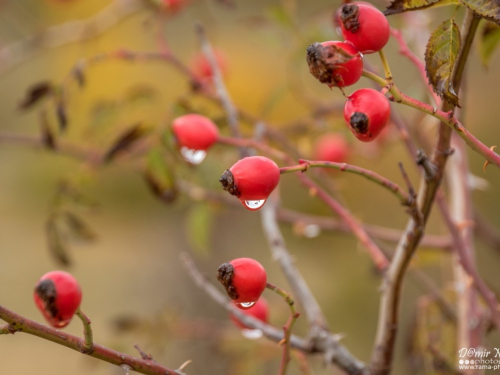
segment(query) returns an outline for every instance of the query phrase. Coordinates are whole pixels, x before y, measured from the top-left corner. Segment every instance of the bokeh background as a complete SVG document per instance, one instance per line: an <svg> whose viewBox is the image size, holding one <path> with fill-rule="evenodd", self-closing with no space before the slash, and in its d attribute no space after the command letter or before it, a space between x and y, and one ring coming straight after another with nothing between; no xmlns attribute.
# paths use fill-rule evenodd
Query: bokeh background
<svg viewBox="0 0 500 375"><path fill-rule="evenodd" d="M246 341L228 319L226 312L198 289L180 265L179 253L190 251L200 269L215 281L214 272L220 263L243 256L256 258L266 267L270 281L288 288L277 264L270 258L258 213L213 203L193 202L182 195L169 206L152 196L140 174L127 162L106 166L93 173L76 161L54 153L0 140L0 303L30 319L43 320L32 301L33 285L43 273L63 267L75 275L84 290L83 309L91 318L96 342L135 355L134 343L166 366L176 368L189 358L193 361L185 371L190 374L276 374L282 350L265 339ZM331 15L339 1L235 0L235 8L214 0L192 0L188 7L170 16L160 29L156 10L144 6L94 38L53 48L36 49L28 58L16 62L16 56L0 55L0 133L39 134L38 108L20 112L19 105L29 88L40 81L62 82L78 60L122 48L141 51L156 51L158 31L164 35L172 51L187 65L200 48L192 27L197 20L203 24L214 47L223 53L227 62L227 87L237 106L265 121L268 126L279 127L306 156L312 154L314 139L326 131L337 131L347 136L352 147L351 163L372 169L403 185L396 163L403 161L416 185L419 177L393 131L382 144L361 144L351 137L338 114L311 120L311 104L337 106L344 100L340 92L318 84L309 74L304 55L308 43L339 38L331 24ZM171 66L156 62L105 61L85 71L86 84L83 90L72 84L68 102L69 127L61 138L105 150L122 131L138 120L161 130L180 112L179 99L188 100L196 111L213 115L224 134L229 134L222 110L190 93L190 83ZM362 360L369 360L376 327L380 280L364 250L351 235L325 231L315 238L306 238L288 224L281 224L287 245L329 320L333 331L344 334L343 342ZM119 374L123 370L22 333L11 336L0 336L0 366L2 374ZM92 17L111 3L107 0L3 0L0 4L0 50L28 36L40 34L50 26ZM464 122L478 138L492 145L500 142L497 86L500 81L500 52L493 55L489 70L483 67L474 47L468 67L462 101ZM67 251L72 263L66 268L57 263L47 247L46 226L60 181L81 181L81 192L96 205L72 207L94 230L98 239L87 244L72 240ZM403 229L408 216L389 193L356 176L330 174L348 207L363 222ZM198 167L178 166L181 177L218 192L218 176L238 159L235 149L218 145L211 150L206 160ZM395 373L409 373L409 349L417 311L416 300L426 292L411 279L405 283ZM456 10L445 8L390 18L392 26L419 31L406 33L414 50L421 55L430 31ZM471 172L489 181L486 190L474 192L476 208L494 224L500 221L499 201L500 175L493 166L483 174L481 157L470 152ZM279 186L283 206L304 212L328 216L332 213L303 189L293 175L285 175ZM387 49L396 82L407 94L427 100L424 87L414 67L398 53L398 45L391 39ZM421 249L414 264L446 288L450 287L450 256L431 249ZM477 240L478 269L492 286L499 289L498 268L500 253ZM410 124L432 140L435 135L435 121L404 108L400 111ZM287 320L288 308L278 297L266 292L271 308L271 322L279 327ZM311 357L314 374L342 373L333 367L325 367L320 357ZM437 214L428 224L429 233L446 233ZM74 320L66 330L79 336L82 326ZM307 326L299 319L296 334L306 334ZM367 61L380 70L376 56L366 56ZM370 84L364 78L348 92ZM299 119L308 119L303 126L288 127ZM242 131L251 137L254 128L246 124ZM297 363L292 363L289 374L299 374ZM492 347L496 341L493 333L487 342ZM384 1L372 2L382 9Z"/></svg>

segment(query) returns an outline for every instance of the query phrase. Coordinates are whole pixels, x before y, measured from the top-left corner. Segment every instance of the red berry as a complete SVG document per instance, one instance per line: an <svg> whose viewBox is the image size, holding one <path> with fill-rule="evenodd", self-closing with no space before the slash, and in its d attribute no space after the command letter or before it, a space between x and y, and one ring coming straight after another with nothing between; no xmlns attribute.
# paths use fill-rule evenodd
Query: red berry
<svg viewBox="0 0 500 375"><path fill-rule="evenodd" d="M199 53L193 57L191 64L192 70L197 78L204 82L210 82L213 78L213 74L212 67L210 63L204 53ZM227 64L226 59L223 53L218 50L214 50L214 55L218 66L223 76L227 74Z"/></svg>
<svg viewBox="0 0 500 375"><path fill-rule="evenodd" d="M266 300L262 296L252 307L243 310L242 313L254 317L259 320L265 323L268 323L269 312L269 308ZM249 327L245 326L235 315L231 314L230 317L234 324L241 329L249 329ZM239 307L236 303L234 304Z"/></svg>
<svg viewBox="0 0 500 375"><path fill-rule="evenodd" d="M230 169L225 171L219 180L226 191L240 199L244 206L250 210L256 210L262 207L268 197L278 184L280 177L280 171L278 166L271 160L265 157L259 156L253 156L244 158L235 163Z"/></svg>
<svg viewBox="0 0 500 375"><path fill-rule="evenodd" d="M307 50L307 60L311 74L321 82L326 84L330 87L343 87L355 84L359 79L363 72L363 62L361 54L350 44L337 41L328 41L321 43L315 43L309 46Z"/></svg>
<svg viewBox="0 0 500 375"><path fill-rule="evenodd" d="M371 89L359 89L348 97L344 109L344 118L352 132L358 139L365 142L369 142L375 139L388 122L390 115L390 105L388 100L381 92Z"/></svg>
<svg viewBox="0 0 500 375"><path fill-rule="evenodd" d="M178 117L172 122L172 130L180 147L186 147L193 150L206 150L214 143L215 143L219 136L219 131L216 125L208 118L204 116L196 114L189 114Z"/></svg>
<svg viewBox="0 0 500 375"><path fill-rule="evenodd" d="M390 35L390 27L387 19L384 14L374 7L370 5L359 3L351 3L342 5L340 14L342 34L346 41L353 44L361 53L366 54L377 52L383 48L388 42Z"/></svg>
<svg viewBox="0 0 500 375"><path fill-rule="evenodd" d="M233 260L228 263L224 263L218 268L217 277L226 289L228 296L241 308L249 308L257 301L266 287L267 279L266 271L260 263L253 259L249 258L239 258ZM249 304L243 306L240 304Z"/></svg>
<svg viewBox="0 0 500 375"><path fill-rule="evenodd" d="M53 326L57 328L61 328L67 326L81 303L82 295L81 289L76 279L69 273L62 271L52 271L42 276L38 281L35 287L34 294L34 298L36 305L48 322Z"/></svg>
<svg viewBox="0 0 500 375"><path fill-rule="evenodd" d="M180 11L187 6L188 2L187 0L163 0L163 5L166 10L172 13L175 13Z"/></svg>
<svg viewBox="0 0 500 375"><path fill-rule="evenodd" d="M343 163L347 160L350 149L349 144L343 136L339 134L332 133L330 134L326 134L321 137L316 141L314 153L314 160L321 161L329 161L334 162Z"/></svg>

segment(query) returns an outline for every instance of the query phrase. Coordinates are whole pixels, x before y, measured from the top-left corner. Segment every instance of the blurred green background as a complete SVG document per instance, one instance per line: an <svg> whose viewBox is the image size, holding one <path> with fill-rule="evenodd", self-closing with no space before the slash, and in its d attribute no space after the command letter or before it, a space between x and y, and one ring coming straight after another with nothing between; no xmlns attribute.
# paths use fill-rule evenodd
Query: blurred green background
<svg viewBox="0 0 500 375"><path fill-rule="evenodd" d="M276 263L271 259L261 227L259 214L236 207L191 202L183 196L168 206L151 195L140 175L125 163L103 167L89 178L85 168L75 161L53 153L0 141L0 303L28 318L43 322L32 301L33 286L41 274L60 267L48 251L45 227L60 179L79 180L84 176L83 194L100 204L92 208L75 208L97 235L97 241L87 244L72 243L68 251L73 264L67 268L80 282L84 292L83 309L92 320L95 342L135 355L135 343L161 363L175 369L188 359L194 360L185 371L190 374L276 374L282 352L272 341L246 341L228 319L225 311L198 289L180 265L178 254L184 251L192 252L199 267L215 281L215 270L220 263L245 255L259 260L267 269L270 282L289 288ZM342 103L342 93L320 85L309 75L304 56L308 43L339 38L329 20L339 1L236 1L234 9L214 0L192 1L187 8L169 17L161 29L174 53L187 64L200 48L193 31L194 21L202 22L214 47L222 51L228 61L227 86L237 106L286 132L305 155L311 155L314 138L326 131L336 130L348 136L354 150L351 162L376 171L403 185L396 163L403 161L416 185L419 178L394 132L383 145L361 144L348 134L339 115L308 122L308 126L289 131L285 125L310 114L310 101L331 105ZM85 72L86 84L82 90L73 84L68 95L69 128L62 138L105 150L123 130L138 120L163 130L179 110L178 98L191 99L189 83L170 66L160 63L132 63L112 61L96 64ZM349 235L330 232L311 239L293 233L291 225L281 225L288 247L325 313L333 331L344 334L343 341L358 358L369 360L376 327L380 280L363 248ZM62 82L78 60L122 48L141 51L157 51L158 13L144 6L107 31L89 40L41 50L23 62L12 64L3 56L0 68L0 131L36 135L39 131L38 109L21 112L18 105L31 85L43 81ZM14 336L0 336L0 355L2 374L119 374L122 370L20 332ZM56 24L89 18L112 2L100 0L51 1L47 0L3 0L0 4L0 49ZM490 145L500 143L497 87L500 80L500 53L494 54L489 70L482 66L475 49L471 57L462 96L464 122L477 137ZM390 194L358 177L336 174L331 175L344 197L343 201L361 221L402 229L408 217ZM198 168L180 167L183 178L218 191L218 176L238 159L235 149L217 145ZM416 299L425 292L410 280L405 284L395 373L408 373L408 348L416 312ZM500 173L492 166L483 174L481 157L470 153L471 172L489 180L489 189L473 193L479 212L496 224L500 219L499 203ZM284 175L279 187L283 206L309 213L331 215L330 211L303 189L293 175ZM395 27L421 27L423 32L414 34L411 41L419 53L431 30L455 11L451 7L389 19ZM414 67L398 53L398 47L392 39L387 48L396 83L408 94L425 100L425 90ZM416 264L441 284L450 287L450 257L425 248L417 255ZM477 241L479 270L493 287L500 288L497 269L500 254ZM278 297L266 292L271 308L271 322L281 327L287 319L287 306ZM435 136L435 122L403 107L402 112L413 126L423 127L430 140ZM224 134L229 134L221 110L196 97L192 102L195 109L215 115ZM324 366L321 357L311 357L314 374L341 373L338 369ZM208 225L208 237L201 247L192 240L201 229L196 219ZM440 218L435 214L427 226L430 233L445 233ZM81 325L76 320L65 330L80 336ZM295 333L306 334L308 328L300 318ZM377 56L366 56L368 61L379 69ZM347 93L369 84L364 78ZM294 360L289 374L300 373ZM247 125L242 131L251 137L253 129ZM383 1L373 2L382 9Z"/></svg>

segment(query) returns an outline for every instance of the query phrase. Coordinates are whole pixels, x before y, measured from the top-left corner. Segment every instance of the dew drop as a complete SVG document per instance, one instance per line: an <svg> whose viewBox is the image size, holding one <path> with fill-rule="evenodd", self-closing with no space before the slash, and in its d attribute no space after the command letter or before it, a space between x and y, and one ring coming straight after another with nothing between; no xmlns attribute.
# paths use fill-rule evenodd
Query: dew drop
<svg viewBox="0 0 500 375"><path fill-rule="evenodd" d="M318 225L314 224L309 224L311 225L306 225L303 230L303 235L307 238L314 238L320 235L321 229Z"/></svg>
<svg viewBox="0 0 500 375"><path fill-rule="evenodd" d="M255 302L249 302L247 303L237 303L236 305L241 308L244 309L248 309L254 306L255 304Z"/></svg>
<svg viewBox="0 0 500 375"><path fill-rule="evenodd" d="M242 329L241 332L244 337L251 340L256 340L262 337L263 336L263 332L261 330L257 329Z"/></svg>
<svg viewBox="0 0 500 375"><path fill-rule="evenodd" d="M180 148L180 151L184 159L190 163L193 164L197 165L201 163L206 157L206 151L202 150L198 150L190 149L184 146Z"/></svg>
<svg viewBox="0 0 500 375"><path fill-rule="evenodd" d="M247 200L243 200L245 201L241 201L245 207L246 208L252 211L254 211L260 209L266 202L266 200L253 200L251 201Z"/></svg>

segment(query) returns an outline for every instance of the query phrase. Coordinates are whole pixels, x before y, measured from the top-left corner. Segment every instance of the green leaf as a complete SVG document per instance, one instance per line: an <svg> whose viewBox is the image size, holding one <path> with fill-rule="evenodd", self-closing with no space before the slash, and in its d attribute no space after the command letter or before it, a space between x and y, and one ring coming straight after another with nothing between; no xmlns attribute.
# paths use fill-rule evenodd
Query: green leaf
<svg viewBox="0 0 500 375"><path fill-rule="evenodd" d="M491 58L500 41L500 26L490 22L486 22L482 28L479 40L479 49L480 55L483 65L488 66Z"/></svg>
<svg viewBox="0 0 500 375"><path fill-rule="evenodd" d="M51 82L40 82L30 87L27 92L25 97L18 106L23 110L31 108L42 99L48 96L54 92L54 87Z"/></svg>
<svg viewBox="0 0 500 375"><path fill-rule="evenodd" d="M167 164L163 154L159 148L154 148L148 153L146 170L144 173L144 177L152 193L166 203L172 203L177 197L177 190L175 182L175 176L171 168Z"/></svg>
<svg viewBox="0 0 500 375"><path fill-rule="evenodd" d="M95 233L86 222L74 213L66 210L63 213L66 224L71 235L75 237L76 239L86 241L92 241L96 239L96 235Z"/></svg>
<svg viewBox="0 0 500 375"><path fill-rule="evenodd" d="M460 0L461 3L473 11L473 12L482 17L490 20L500 25L500 0Z"/></svg>
<svg viewBox="0 0 500 375"><path fill-rule="evenodd" d="M459 99L452 87L452 74L456 60L460 51L461 38L459 29L453 20L446 20L433 32L428 42L425 54L426 71L430 83L437 94L443 99L455 106L459 106Z"/></svg>
<svg viewBox="0 0 500 375"><path fill-rule="evenodd" d="M455 4L459 4L459 0L404 0L393 0L384 12L386 16L400 13L404 12L424 9L437 7L442 6Z"/></svg>
<svg viewBox="0 0 500 375"><path fill-rule="evenodd" d="M210 236L212 232L212 225L213 221L212 212L207 204L199 204L192 206L187 215L186 224L187 239L191 247L199 254L205 256L209 255L209 250Z"/></svg>

